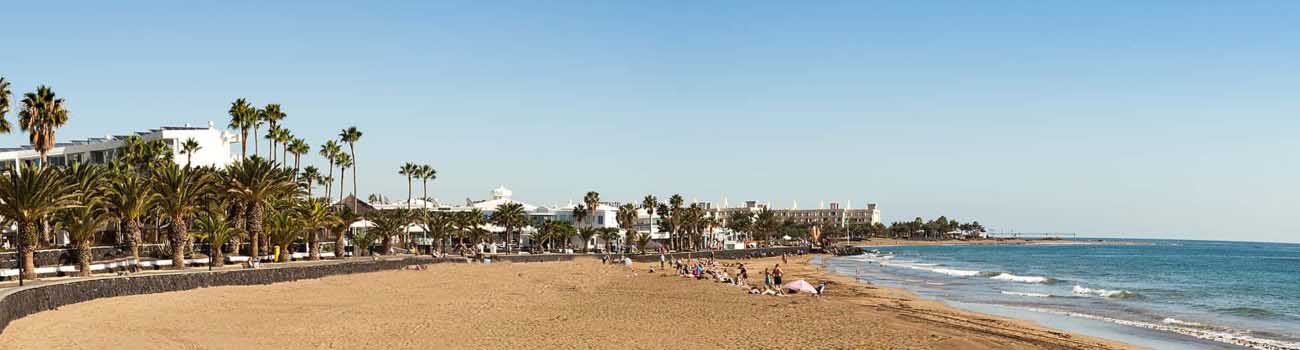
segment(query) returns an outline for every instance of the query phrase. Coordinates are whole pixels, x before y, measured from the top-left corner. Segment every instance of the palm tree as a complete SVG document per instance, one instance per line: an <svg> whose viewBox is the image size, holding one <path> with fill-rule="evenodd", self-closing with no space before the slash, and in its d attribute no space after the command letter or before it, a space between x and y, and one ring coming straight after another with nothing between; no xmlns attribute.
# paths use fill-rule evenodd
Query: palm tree
<svg viewBox="0 0 1300 350"><path fill-rule="evenodd" d="M294 156L294 164L295 174L299 170L301 163L300 164L301 156L310 152L310 145L305 141L299 138L291 139L286 146L286 150Z"/></svg>
<svg viewBox="0 0 1300 350"><path fill-rule="evenodd" d="M169 165L155 168L152 174L152 183L154 192L158 193L157 205L170 221L171 230L170 241L172 252L172 258L174 269L185 269L185 247L190 239L188 231L188 219L199 209L199 205L208 194L210 178L208 173L198 168L181 168L173 163Z"/></svg>
<svg viewBox="0 0 1300 350"><path fill-rule="evenodd" d="M0 134L7 134L11 132L12 126L5 116L10 110L12 104L11 99L12 93L10 89L10 82L6 81L4 77L0 77Z"/></svg>
<svg viewBox="0 0 1300 350"><path fill-rule="evenodd" d="M358 205L356 197L357 189L357 183L355 161L355 143L362 137L362 133L354 126L342 129L339 135L341 141L347 144L349 148L349 154L353 163L352 169L353 181L353 211L357 210L357 205Z"/></svg>
<svg viewBox="0 0 1300 350"><path fill-rule="evenodd" d="M609 228L601 228L597 230L597 234L600 239L604 242L604 249L607 254L613 251L613 246L616 240L620 239L619 230L618 228L607 227Z"/></svg>
<svg viewBox="0 0 1300 350"><path fill-rule="evenodd" d="M195 218L195 237L207 241L209 245L209 265L213 267L220 267L224 265L223 246L232 240L244 235L244 230L234 223L229 221L226 212L226 206L221 203L214 203Z"/></svg>
<svg viewBox="0 0 1300 350"><path fill-rule="evenodd" d="M441 255L444 251L443 241L449 237L449 233L453 228L453 215L445 212L423 212L424 214L420 223L424 231L429 234L432 239L438 242L437 250Z"/></svg>
<svg viewBox="0 0 1300 350"><path fill-rule="evenodd" d="M269 126L265 137L268 141L268 154L267 156L268 160L274 163L277 161L276 156L277 156L276 147L279 143L280 135L284 131L279 125Z"/></svg>
<svg viewBox="0 0 1300 350"><path fill-rule="evenodd" d="M327 160L329 164L328 170L330 175L326 176L332 180L324 183L326 186L327 200L332 202L332 187L333 171L337 158L341 151L340 145L337 142L330 140L320 146L318 154Z"/></svg>
<svg viewBox="0 0 1300 350"><path fill-rule="evenodd" d="M628 203L619 207L617 217L620 226L626 233L627 237L629 237L636 232L636 226L638 218L637 208L635 204Z"/></svg>
<svg viewBox="0 0 1300 350"><path fill-rule="evenodd" d="M346 240L347 229L355 222L359 220L356 214L345 206L335 211L334 215L338 220L333 222L328 228L335 233L335 243L334 250L336 258L345 258Z"/></svg>
<svg viewBox="0 0 1300 350"><path fill-rule="evenodd" d="M76 206L76 199L72 184L56 168L21 166L16 169L8 169L4 176L0 176L0 216L17 224L17 243L22 261L20 279L32 279L36 278L33 249L35 247L37 224L59 210Z"/></svg>
<svg viewBox="0 0 1300 350"><path fill-rule="evenodd" d="M266 119L266 111L263 109L259 109L251 106L253 115L250 125L252 129L252 138L254 141L254 156L260 155L260 142L258 139L258 133L261 125L265 123Z"/></svg>
<svg viewBox="0 0 1300 350"><path fill-rule="evenodd" d="M339 180L340 186L340 201L344 200L344 196L346 171L354 165L352 157L345 153L340 153L334 163L340 168ZM355 191L352 210L356 212L356 204Z"/></svg>
<svg viewBox="0 0 1300 350"><path fill-rule="evenodd" d="M314 189L313 183L320 183L323 178L318 168L309 165L302 170L299 176L299 178L305 181L305 186L308 193L308 198L312 198Z"/></svg>
<svg viewBox="0 0 1300 350"><path fill-rule="evenodd" d="M591 250L590 247L591 241L593 237L597 236L600 230L594 227L585 227L579 228L577 232L578 236L582 239L583 243L583 253L589 252Z"/></svg>
<svg viewBox="0 0 1300 350"><path fill-rule="evenodd" d="M74 163L69 167L65 169L65 177L73 186L72 190L79 205L62 211L60 216L59 221L64 230L68 232L70 239L76 244L79 255L79 272L81 276L90 276L91 246L99 229L107 223L110 217L104 203L107 172L103 166Z"/></svg>
<svg viewBox="0 0 1300 350"><path fill-rule="evenodd" d="M226 189L229 194L236 198L247 211L247 231L251 241L251 255L260 256L263 248L260 244L260 240L264 239L262 222L264 210L272 200L293 192L295 186L287 169L278 168L269 162L255 155L249 158L234 162L227 166L226 173Z"/></svg>
<svg viewBox="0 0 1300 350"><path fill-rule="evenodd" d="M659 204L656 197L653 195L647 195L643 198L641 206L646 212L649 217L649 226L648 233L654 232L655 225L654 218L655 210Z"/></svg>
<svg viewBox="0 0 1300 350"><path fill-rule="evenodd" d="M598 209L600 202L600 198L599 193L594 191L590 191L586 193L583 201L586 205L589 211L588 216L591 220L588 226L593 228L595 224L595 218L598 213Z"/></svg>
<svg viewBox="0 0 1300 350"><path fill-rule="evenodd" d="M425 202L430 201L427 193L427 184L430 179L436 179L436 170L431 167L433 166L425 164L419 167L418 177L420 178L423 183L423 193L422 197Z"/></svg>
<svg viewBox="0 0 1300 350"><path fill-rule="evenodd" d="M398 173L401 175L406 176L408 181L408 199L406 203L409 210L412 202L413 188L413 178L417 176L419 171L419 166L415 164L409 162L400 166Z"/></svg>
<svg viewBox="0 0 1300 350"><path fill-rule="evenodd" d="M281 164L287 165L287 159L289 151L288 147L289 143L295 139L294 135L288 129L282 128L276 135L274 142L279 147L280 153L277 159Z"/></svg>
<svg viewBox="0 0 1300 350"><path fill-rule="evenodd" d="M340 220L334 215L330 208L330 204L322 199L309 199L307 200L298 202L297 210L303 230L307 231L306 234L309 251L309 260L320 260L320 240L322 237L322 231L327 229Z"/></svg>
<svg viewBox="0 0 1300 350"><path fill-rule="evenodd" d="M197 141L193 138L187 138L181 145L180 153L186 155L186 165L187 167L191 165L192 158L193 154L200 150L202 148Z"/></svg>
<svg viewBox="0 0 1300 350"><path fill-rule="evenodd" d="M121 222L125 223L128 232L127 240L133 261L139 261L140 245L143 239L142 232L143 226L141 220L149 211L157 198L157 194L153 192L150 182L133 169L128 168L114 173L114 180L109 182L107 204L113 211Z"/></svg>
<svg viewBox="0 0 1300 350"><path fill-rule="evenodd" d="M22 101L24 109L20 111L19 127L29 133L29 140L34 149L40 154L40 162L42 166L46 163L48 151L55 146L55 130L68 122L69 114L64 99L58 98L49 87L42 85L34 92L26 93Z"/></svg>
<svg viewBox="0 0 1300 350"><path fill-rule="evenodd" d="M288 207L287 201L283 201L275 205L270 205L265 208L265 233L268 237L269 243L274 246L281 247L276 256L278 262L289 262L292 258L291 244L301 236L300 221L296 211L292 207Z"/></svg>
<svg viewBox="0 0 1300 350"><path fill-rule="evenodd" d="M575 227L585 221L586 217L591 214L585 205L579 203L572 211L572 216L574 217L574 221ZM585 242L584 245L585 248Z"/></svg>
<svg viewBox="0 0 1300 350"><path fill-rule="evenodd" d="M511 202L499 205L491 217L491 222L496 225L503 227L505 229L506 253L510 253L511 233L527 225L528 216L522 204Z"/></svg>
<svg viewBox="0 0 1300 350"><path fill-rule="evenodd" d="M669 234L670 244L676 249L681 249L677 232L680 222L678 219L678 215L684 204L684 198L679 194L673 194L669 200L669 212L665 213L661 213L661 216L665 214L669 214L670 230Z"/></svg>
<svg viewBox="0 0 1300 350"><path fill-rule="evenodd" d="M378 234L377 238L382 238L382 255L392 255L393 238L404 233L411 221L408 212L403 209L396 209L394 210L388 210L378 211L371 215L372 222L374 223L373 231Z"/></svg>
<svg viewBox="0 0 1300 350"><path fill-rule="evenodd" d="M274 155L274 152L276 143L285 143L284 139L289 138L288 131L280 126L279 122L285 118L288 114L283 113L279 104L271 104L265 105L260 114L262 120L265 121L270 129L279 129L274 138L268 136L268 140L271 147L271 154L268 155L273 161L277 160ZM278 159L282 163L286 160L282 157Z"/></svg>
<svg viewBox="0 0 1300 350"><path fill-rule="evenodd" d="M475 208L469 211L458 212L454 224L460 233L463 244L463 239L469 237L473 237L480 225L484 224L484 216L481 210L477 208Z"/></svg>
<svg viewBox="0 0 1300 350"><path fill-rule="evenodd" d="M256 122L257 115L256 108L252 107L244 98L239 98L232 102L228 114L232 117L228 127L240 130L241 139L241 158L247 158L247 142L249 134L249 130Z"/></svg>

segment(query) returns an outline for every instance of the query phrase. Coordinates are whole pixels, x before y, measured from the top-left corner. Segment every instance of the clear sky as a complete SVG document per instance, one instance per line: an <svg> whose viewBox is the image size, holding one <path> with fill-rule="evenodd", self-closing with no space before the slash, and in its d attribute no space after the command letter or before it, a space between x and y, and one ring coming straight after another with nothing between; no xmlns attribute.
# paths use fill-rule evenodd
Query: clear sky
<svg viewBox="0 0 1300 350"><path fill-rule="evenodd" d="M733 204L748 199L812 208L820 201L878 202L887 221L942 215L981 222L997 230L1058 231L1170 238L1300 241L1300 220L1293 219L1300 193L1300 38L1300 2L1095 1L797 2L710 1L466 2L385 1L381 4L304 1L27 2L6 3L0 16L0 71L20 94L46 83L67 99L73 115L59 137L76 138L187 123L226 122L228 104L237 97L283 104L291 131L316 146L350 124L366 133L358 145L361 191L405 198L405 179L396 174L401 162L432 163L440 172L430 191L445 202L483 197L498 184L510 187L520 199L538 204L564 202L594 188L607 200L633 201L648 193L717 201L725 194ZM22 144L24 135L0 135L0 145Z"/></svg>

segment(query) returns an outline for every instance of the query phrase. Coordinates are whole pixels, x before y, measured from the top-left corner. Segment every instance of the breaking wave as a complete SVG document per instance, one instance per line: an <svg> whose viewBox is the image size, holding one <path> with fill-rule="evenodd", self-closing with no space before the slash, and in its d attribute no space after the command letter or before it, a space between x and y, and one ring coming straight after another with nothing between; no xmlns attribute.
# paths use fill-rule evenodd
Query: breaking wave
<svg viewBox="0 0 1300 350"><path fill-rule="evenodd" d="M1072 293L1078 295L1093 296L1116 299L1124 299L1136 297L1138 294L1125 290L1116 290L1096 289L1088 288L1077 285L1072 288Z"/></svg>

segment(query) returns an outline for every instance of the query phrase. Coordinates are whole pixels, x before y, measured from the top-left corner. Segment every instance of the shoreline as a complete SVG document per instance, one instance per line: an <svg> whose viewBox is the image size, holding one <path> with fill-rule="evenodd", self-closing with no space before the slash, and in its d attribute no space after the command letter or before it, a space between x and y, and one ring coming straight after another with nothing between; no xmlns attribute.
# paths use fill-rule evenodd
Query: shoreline
<svg viewBox="0 0 1300 350"><path fill-rule="evenodd" d="M863 306L873 307L935 325L959 328L1016 339L1034 339L1052 348L1069 349L1140 349L1140 347L1114 340L1057 330L1032 321L986 314L954 307L940 300L922 297L911 291L901 288L869 284L852 277L833 272L811 262L814 257L827 258L834 256L823 254L797 257L792 261L797 268L786 272L794 276L833 282L834 288L828 287L827 297L846 298L848 302ZM845 295L835 290L849 288L852 294ZM911 244L916 245L944 245L940 244ZM988 242L978 244L998 244Z"/></svg>

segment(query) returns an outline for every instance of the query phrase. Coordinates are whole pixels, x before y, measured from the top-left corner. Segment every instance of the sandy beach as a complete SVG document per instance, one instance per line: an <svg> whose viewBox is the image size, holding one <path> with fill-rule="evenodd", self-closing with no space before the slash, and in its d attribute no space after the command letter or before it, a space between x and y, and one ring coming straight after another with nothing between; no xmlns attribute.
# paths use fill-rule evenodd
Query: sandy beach
<svg viewBox="0 0 1300 350"><path fill-rule="evenodd" d="M13 322L0 337L0 349L321 349L536 348L593 349L600 348L649 349L672 348L746 349L762 348L871 349L1088 349L1124 347L1120 344L1046 330L1028 324L957 311L936 302L919 300L905 291L863 285L803 263L810 257L796 257L785 268L788 280L799 278L830 282L824 298L799 295L785 297L748 295L735 286L647 271L643 264L633 270L588 259L568 263L433 265L423 271L388 271L261 286L221 287L180 292L102 299L41 313ZM745 261L753 272L780 261L780 257Z"/></svg>

